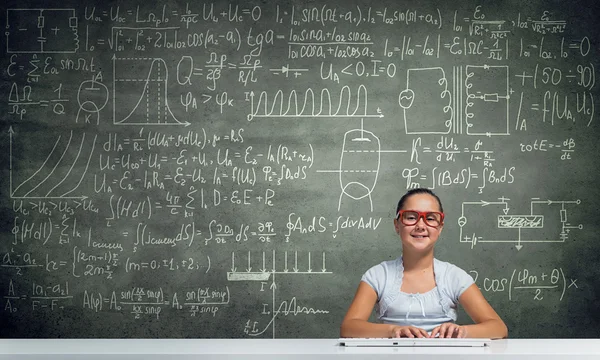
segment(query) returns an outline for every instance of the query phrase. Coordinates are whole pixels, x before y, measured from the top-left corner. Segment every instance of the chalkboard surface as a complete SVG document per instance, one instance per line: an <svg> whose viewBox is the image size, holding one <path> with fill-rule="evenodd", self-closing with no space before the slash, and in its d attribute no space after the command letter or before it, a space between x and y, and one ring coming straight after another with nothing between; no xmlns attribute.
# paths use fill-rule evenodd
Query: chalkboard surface
<svg viewBox="0 0 600 360"><path fill-rule="evenodd" d="M373 265L402 255L392 222L397 201L407 189L422 186L433 190L442 198L447 220L435 256L467 270L508 326L510 337L600 337L600 254L599 172L598 1L339 1L88 2L66 1L4 1L0 12L3 23L0 104L2 140L0 194L0 336L48 338L335 338L362 274ZM461 311L458 322L469 323L468 315Z"/></svg>

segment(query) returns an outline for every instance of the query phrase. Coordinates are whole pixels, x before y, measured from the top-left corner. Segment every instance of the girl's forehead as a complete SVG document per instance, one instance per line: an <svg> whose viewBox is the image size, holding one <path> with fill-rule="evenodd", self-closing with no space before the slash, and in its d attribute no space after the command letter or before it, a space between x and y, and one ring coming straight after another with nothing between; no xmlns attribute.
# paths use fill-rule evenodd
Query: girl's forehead
<svg viewBox="0 0 600 360"><path fill-rule="evenodd" d="M428 194L414 194L407 198L405 203L402 209L419 210L424 210L439 211L439 205L436 198Z"/></svg>

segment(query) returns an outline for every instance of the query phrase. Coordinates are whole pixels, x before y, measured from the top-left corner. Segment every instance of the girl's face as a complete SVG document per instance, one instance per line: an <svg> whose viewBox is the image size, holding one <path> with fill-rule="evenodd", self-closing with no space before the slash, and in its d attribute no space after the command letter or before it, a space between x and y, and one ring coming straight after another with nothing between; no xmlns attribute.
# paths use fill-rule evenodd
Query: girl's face
<svg viewBox="0 0 600 360"><path fill-rule="evenodd" d="M420 251L428 251L433 248L443 228L443 223L436 227L428 226L422 217L419 217L415 225L404 225L399 217L394 220L395 231L400 235L402 242L404 248L411 248ZM436 198L428 194L414 194L407 198L401 210L414 210L420 212L440 212L440 208Z"/></svg>

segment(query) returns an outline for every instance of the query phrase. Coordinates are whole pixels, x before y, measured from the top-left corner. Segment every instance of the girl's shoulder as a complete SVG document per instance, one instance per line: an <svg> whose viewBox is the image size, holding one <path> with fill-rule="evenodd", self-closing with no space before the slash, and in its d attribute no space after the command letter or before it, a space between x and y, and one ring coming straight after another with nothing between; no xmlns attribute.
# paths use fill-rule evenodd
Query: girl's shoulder
<svg viewBox="0 0 600 360"><path fill-rule="evenodd" d="M434 271L436 272L440 271L440 274L446 274L450 273L450 275L457 273L466 273L463 269L456 265L452 263L440 260L436 258L434 258Z"/></svg>
<svg viewBox="0 0 600 360"><path fill-rule="evenodd" d="M471 285L474 283L474 279L463 269L451 263L435 259L434 262L434 271L436 279L436 282L440 288L452 298L454 302L458 302L458 297Z"/></svg>

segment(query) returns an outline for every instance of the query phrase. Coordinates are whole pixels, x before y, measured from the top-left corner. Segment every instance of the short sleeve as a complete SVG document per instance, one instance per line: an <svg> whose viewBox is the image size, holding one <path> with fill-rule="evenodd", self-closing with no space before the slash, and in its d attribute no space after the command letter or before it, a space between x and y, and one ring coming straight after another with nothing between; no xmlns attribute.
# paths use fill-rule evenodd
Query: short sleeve
<svg viewBox="0 0 600 360"><path fill-rule="evenodd" d="M448 286L448 289L452 297L452 301L455 303L459 303L459 298L466 289L471 286L474 282L473 278L464 270L454 265L449 264L445 278Z"/></svg>
<svg viewBox="0 0 600 360"><path fill-rule="evenodd" d="M386 280L386 272L383 263L381 263L372 267L363 274L361 280L369 285L374 289L377 294L378 300L380 300L381 296Z"/></svg>

